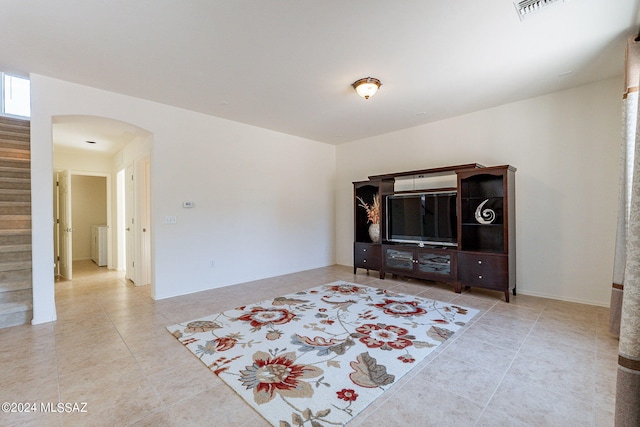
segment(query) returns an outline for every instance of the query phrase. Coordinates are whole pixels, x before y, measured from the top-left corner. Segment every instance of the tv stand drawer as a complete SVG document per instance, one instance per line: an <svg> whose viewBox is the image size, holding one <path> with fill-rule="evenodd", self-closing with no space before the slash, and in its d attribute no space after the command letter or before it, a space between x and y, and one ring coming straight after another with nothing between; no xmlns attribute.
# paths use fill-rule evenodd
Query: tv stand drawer
<svg viewBox="0 0 640 427"><path fill-rule="evenodd" d="M464 285L473 286L477 286L489 289L501 290L508 289L509 285L508 266L508 256L504 255L484 254L458 252L458 279Z"/></svg>
<svg viewBox="0 0 640 427"><path fill-rule="evenodd" d="M381 264L381 246L378 244L355 242L354 245L354 268L361 268L369 270L380 270Z"/></svg>

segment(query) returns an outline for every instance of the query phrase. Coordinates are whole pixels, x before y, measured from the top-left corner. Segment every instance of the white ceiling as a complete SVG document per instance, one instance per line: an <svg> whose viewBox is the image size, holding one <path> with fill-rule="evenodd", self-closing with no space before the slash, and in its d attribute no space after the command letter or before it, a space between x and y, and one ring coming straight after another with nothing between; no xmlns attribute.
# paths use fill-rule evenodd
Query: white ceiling
<svg viewBox="0 0 640 427"><path fill-rule="evenodd" d="M625 38L638 32L639 0L561 0L520 22L512 0L318 0L135 0L56 0L0 0L0 70L17 73L36 73L167 104L332 144L339 144L588 83L622 74ZM367 75L378 78L384 83L379 93L367 101L357 96L349 84Z"/></svg>
<svg viewBox="0 0 640 427"><path fill-rule="evenodd" d="M92 116L71 115L55 117L52 129L52 139L55 153L89 152L103 156L112 156L124 148L124 146L133 141L136 137L148 135L148 132L130 124L106 118Z"/></svg>

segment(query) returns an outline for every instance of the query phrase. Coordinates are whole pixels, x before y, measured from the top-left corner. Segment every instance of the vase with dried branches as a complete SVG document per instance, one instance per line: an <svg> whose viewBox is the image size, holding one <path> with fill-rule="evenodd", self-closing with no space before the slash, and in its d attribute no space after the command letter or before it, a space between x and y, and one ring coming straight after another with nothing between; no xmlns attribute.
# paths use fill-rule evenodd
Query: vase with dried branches
<svg viewBox="0 0 640 427"><path fill-rule="evenodd" d="M357 197L358 202L358 206L362 207L366 211L367 219L370 224L369 229L369 235L373 243L378 243L380 240L380 198L378 194L374 194L372 203L366 203L361 197Z"/></svg>

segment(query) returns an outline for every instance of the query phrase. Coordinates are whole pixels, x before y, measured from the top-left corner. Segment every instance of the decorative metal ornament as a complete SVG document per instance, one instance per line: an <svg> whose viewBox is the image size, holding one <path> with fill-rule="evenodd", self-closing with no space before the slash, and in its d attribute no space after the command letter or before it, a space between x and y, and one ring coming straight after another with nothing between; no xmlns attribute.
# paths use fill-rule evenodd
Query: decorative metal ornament
<svg viewBox="0 0 640 427"><path fill-rule="evenodd" d="M484 205L490 200L486 199L479 205L475 211L475 218L478 223L483 225L490 224L495 220L496 216L493 210L488 208L483 210Z"/></svg>

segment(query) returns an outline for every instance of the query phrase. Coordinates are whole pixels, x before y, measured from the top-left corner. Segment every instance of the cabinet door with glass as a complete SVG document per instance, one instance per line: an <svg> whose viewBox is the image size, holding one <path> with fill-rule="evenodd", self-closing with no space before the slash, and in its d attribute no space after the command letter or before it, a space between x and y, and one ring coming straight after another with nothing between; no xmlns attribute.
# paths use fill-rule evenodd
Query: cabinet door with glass
<svg viewBox="0 0 640 427"><path fill-rule="evenodd" d="M430 278L435 280L454 279L456 271L456 257L455 251L445 249L441 250L429 249L416 249L416 266L417 272L421 277Z"/></svg>
<svg viewBox="0 0 640 427"><path fill-rule="evenodd" d="M455 279L456 273L456 254L455 250L431 248L425 248L396 245L383 245L383 269L387 272L400 275L407 274L408 276L430 280L449 282Z"/></svg>

